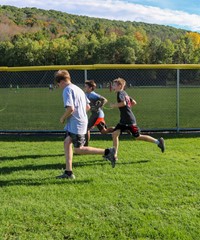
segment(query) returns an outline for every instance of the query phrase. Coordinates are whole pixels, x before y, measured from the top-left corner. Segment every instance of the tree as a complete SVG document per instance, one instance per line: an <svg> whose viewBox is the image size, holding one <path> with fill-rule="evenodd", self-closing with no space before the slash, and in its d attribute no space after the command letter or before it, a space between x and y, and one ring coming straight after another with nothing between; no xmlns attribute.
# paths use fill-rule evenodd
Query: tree
<svg viewBox="0 0 200 240"><path fill-rule="evenodd" d="M190 33L186 33L186 37L190 38L191 39L195 49L196 49L200 48L200 34L195 32L188 32Z"/></svg>
<svg viewBox="0 0 200 240"><path fill-rule="evenodd" d="M180 63L187 64L194 63L196 58L194 54L195 52L194 46L192 40L187 36L185 36L180 39L176 41L175 46L175 50L173 58L173 63L182 64Z"/></svg>

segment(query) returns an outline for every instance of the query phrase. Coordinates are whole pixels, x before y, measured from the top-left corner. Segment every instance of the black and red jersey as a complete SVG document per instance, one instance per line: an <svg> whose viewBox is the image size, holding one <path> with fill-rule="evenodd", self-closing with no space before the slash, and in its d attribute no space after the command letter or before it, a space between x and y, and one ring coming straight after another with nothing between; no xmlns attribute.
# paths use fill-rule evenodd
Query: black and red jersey
<svg viewBox="0 0 200 240"><path fill-rule="evenodd" d="M129 125L136 124L136 119L131 109L131 99L128 95L124 90L117 92L117 100L118 104L120 102L124 102L124 101L126 102L126 106L122 107L119 108L120 112L120 123L125 125Z"/></svg>

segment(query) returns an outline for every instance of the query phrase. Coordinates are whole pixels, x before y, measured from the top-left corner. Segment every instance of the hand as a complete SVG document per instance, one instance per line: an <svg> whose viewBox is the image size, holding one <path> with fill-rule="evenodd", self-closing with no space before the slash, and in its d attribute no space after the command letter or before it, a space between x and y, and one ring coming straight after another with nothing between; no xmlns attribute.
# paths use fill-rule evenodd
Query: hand
<svg viewBox="0 0 200 240"><path fill-rule="evenodd" d="M65 122L65 120L62 116L60 119L60 123L64 124L63 123Z"/></svg>
<svg viewBox="0 0 200 240"><path fill-rule="evenodd" d="M95 104L96 107L101 107L102 104L100 100L98 100Z"/></svg>

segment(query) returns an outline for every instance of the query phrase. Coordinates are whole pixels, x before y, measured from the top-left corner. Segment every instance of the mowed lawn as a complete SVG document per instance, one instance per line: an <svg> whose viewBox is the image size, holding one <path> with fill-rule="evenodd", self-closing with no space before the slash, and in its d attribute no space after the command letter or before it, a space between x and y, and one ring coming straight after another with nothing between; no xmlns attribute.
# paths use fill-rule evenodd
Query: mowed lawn
<svg viewBox="0 0 200 240"><path fill-rule="evenodd" d="M179 128L200 128L199 122L200 116L200 110L199 106L200 98L200 87L186 87L180 89L180 98L177 100L176 92L176 88L170 87L133 87L126 90L130 96L134 98L137 102L137 106L133 107L133 111L136 117L139 127L144 130L149 129L159 130L162 129L176 129L177 125L177 101L180 103L179 113ZM0 131L12 130L17 131L55 131L59 131L63 130L63 126L59 122L60 117L63 113L64 109L62 99L62 93L61 89L55 89L51 92L48 88L26 88L14 89L2 88L0 91ZM108 103L106 104L104 109L106 122L108 126L115 126L119 120L119 109L110 109L109 104L116 102L116 94L108 89L96 89L96 92L102 95L108 99Z"/></svg>
<svg viewBox="0 0 200 240"><path fill-rule="evenodd" d="M119 240L135 239L142 240L152 239L187 240L198 240L200 235L200 135L165 135L166 143L166 152L162 154L156 145L144 142L137 142L127 135L121 136L119 155L119 159L114 169L100 155L74 156L73 168L76 180L58 179L54 178L61 173L64 167L63 142L62 136L0 136L0 182L1 186L0 191L0 239L4 240L9 239L46 239L50 240L71 239L89 239L94 240L98 239ZM112 145L111 136L103 137L99 135L91 137L90 145L105 148Z"/></svg>

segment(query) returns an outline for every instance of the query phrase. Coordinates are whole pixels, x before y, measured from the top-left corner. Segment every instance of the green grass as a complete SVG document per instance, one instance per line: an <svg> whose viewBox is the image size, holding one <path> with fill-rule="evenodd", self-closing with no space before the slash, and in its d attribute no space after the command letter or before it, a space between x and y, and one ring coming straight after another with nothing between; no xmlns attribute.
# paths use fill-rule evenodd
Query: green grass
<svg viewBox="0 0 200 240"><path fill-rule="evenodd" d="M61 90L57 89L51 92L46 88L22 88L18 90L0 89L0 130L41 130L63 130L63 126L59 122L60 117L64 111L62 99L62 94ZM133 108L138 124L141 129L176 129L176 88L160 87L150 87L148 88L128 88L127 92L137 101L137 105ZM200 128L199 122L200 114L199 108L200 96L200 88L188 88L180 88L180 128ZM105 109L105 118L108 126L115 126L119 121L119 110L117 109ZM97 89L97 92L106 97L110 102L105 106L109 108L109 103L116 102L116 94L113 92L110 93L108 89Z"/></svg>
<svg viewBox="0 0 200 240"><path fill-rule="evenodd" d="M67 239L92 239L124 240L130 239L145 240L149 239L190 240L199 239L200 233L200 147L200 137L196 136L166 136L166 152L162 155L156 145L144 142L136 142L129 136L122 136L120 141L119 160L115 168L111 168L109 162L102 160L102 156L74 156L73 167L76 180L55 179L55 176L60 174L65 165L63 151L62 137L37 137L31 136L11 137L1 136L0 141L1 150L0 161L1 166L0 181L1 186L0 193L0 201L1 205L0 212L0 239L4 240L9 239L42 239L54 240ZM92 136L91 145L105 148L112 145L110 135L105 139L101 136Z"/></svg>

